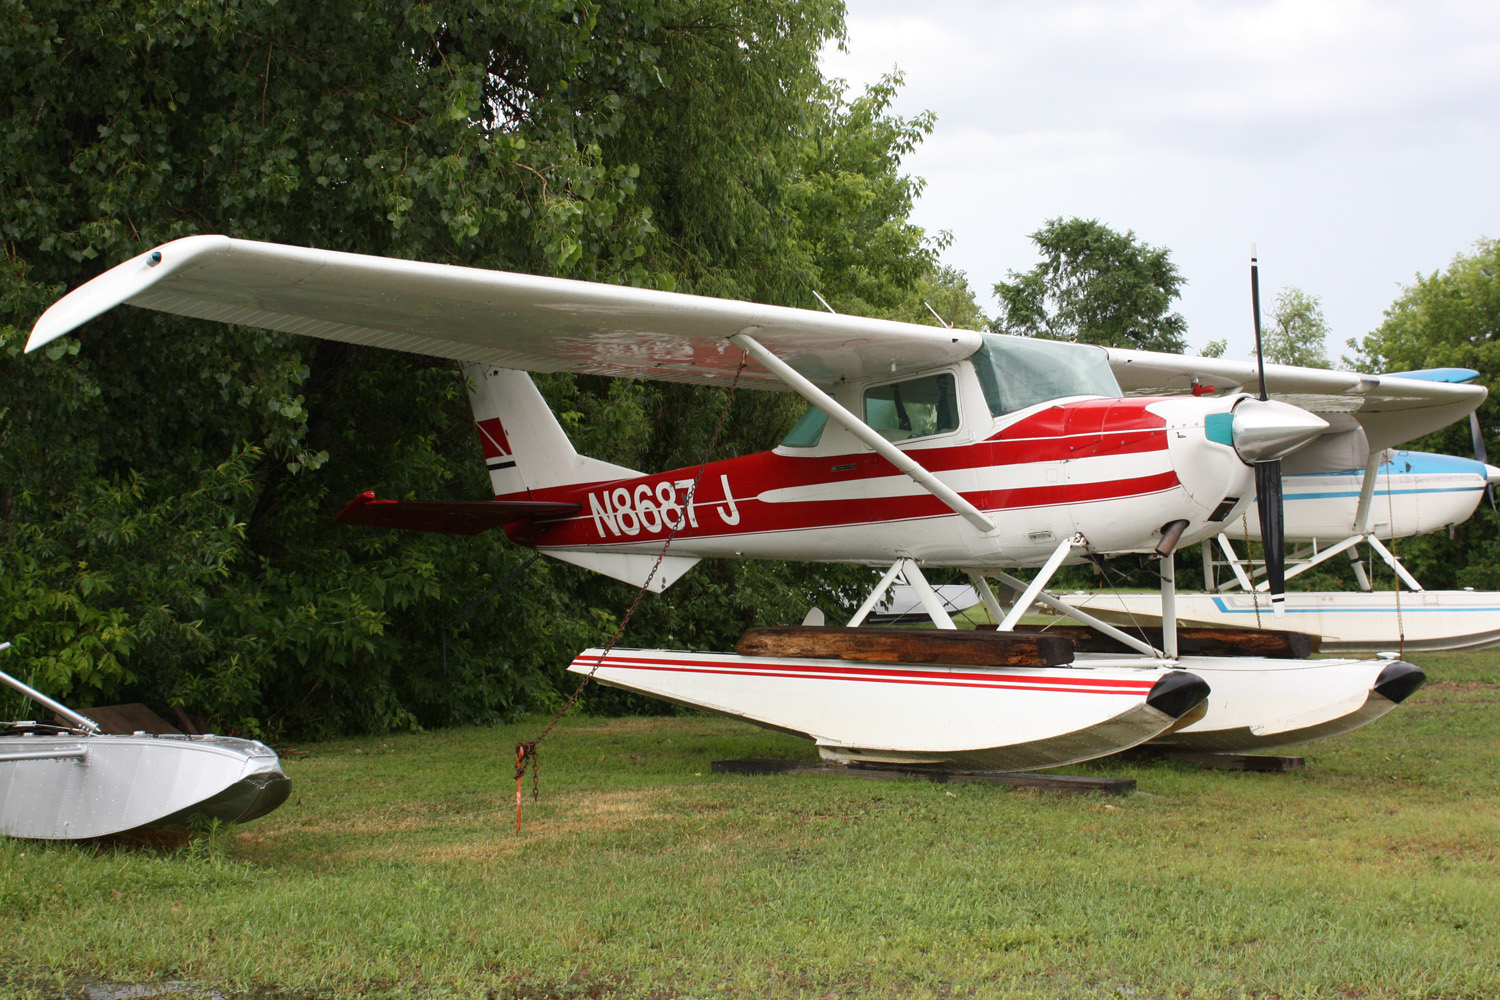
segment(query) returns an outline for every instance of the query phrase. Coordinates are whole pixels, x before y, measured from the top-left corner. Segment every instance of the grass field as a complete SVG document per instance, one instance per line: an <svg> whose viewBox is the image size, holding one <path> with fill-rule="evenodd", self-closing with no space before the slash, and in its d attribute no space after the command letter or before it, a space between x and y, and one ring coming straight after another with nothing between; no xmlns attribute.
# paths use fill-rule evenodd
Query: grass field
<svg viewBox="0 0 1500 1000"><path fill-rule="evenodd" d="M711 774L710 761L740 756L815 756L810 745L713 717L569 719L542 746L542 801L527 801L524 832L513 832L512 746L540 724L298 746L287 758L294 797L272 816L175 850L54 846L0 840L0 992L10 996L82 996L90 984L174 983L191 995L313 996L767 998L804 997L1500 997L1500 655L1414 654L1433 680L1404 706L1361 732L1306 747L1307 769L1287 774L1208 772L1181 765L1104 762L1065 771L1137 778L1140 792L1128 798L1046 796L985 786Z"/></svg>

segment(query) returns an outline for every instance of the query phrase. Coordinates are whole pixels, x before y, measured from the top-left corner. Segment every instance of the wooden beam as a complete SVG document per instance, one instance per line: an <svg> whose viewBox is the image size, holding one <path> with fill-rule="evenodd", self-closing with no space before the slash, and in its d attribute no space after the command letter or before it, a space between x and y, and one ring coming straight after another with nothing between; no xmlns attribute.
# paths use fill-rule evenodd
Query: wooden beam
<svg viewBox="0 0 1500 1000"><path fill-rule="evenodd" d="M1177 631L1178 655L1227 656L1262 656L1276 658L1304 659L1320 649L1321 637L1305 633L1283 630L1206 627L1179 627ZM1015 631L1019 633L1053 634L1072 640L1078 652L1134 652L1129 647L1084 625L1019 625ZM1163 638L1161 627L1118 625L1122 630L1160 648Z"/></svg>
<svg viewBox="0 0 1500 1000"><path fill-rule="evenodd" d="M1205 768L1270 773L1281 773L1304 769L1305 758L1298 756L1286 756L1221 752L1204 752L1138 747L1119 755L1126 759L1140 761L1160 760L1181 762Z"/></svg>
<svg viewBox="0 0 1500 1000"><path fill-rule="evenodd" d="M85 710L88 716L99 724L101 733L116 735L130 735L137 732L161 735L180 735L182 731L168 723L147 706L139 703L89 708ZM58 716L63 725L67 724Z"/></svg>
<svg viewBox="0 0 1500 1000"><path fill-rule="evenodd" d="M802 775L833 776L869 780L923 780L936 783L986 783L1060 794L1098 793L1124 796L1136 790L1136 780L1128 779L1023 772L969 771L886 765L836 765L794 760L749 758L711 762L713 773L731 773L753 775Z"/></svg>
<svg viewBox="0 0 1500 1000"><path fill-rule="evenodd" d="M1002 667L1051 667L1073 662L1074 644L1062 635L969 630L814 627L792 626L748 629L736 645L736 653L747 656L823 658L887 664L939 664Z"/></svg>

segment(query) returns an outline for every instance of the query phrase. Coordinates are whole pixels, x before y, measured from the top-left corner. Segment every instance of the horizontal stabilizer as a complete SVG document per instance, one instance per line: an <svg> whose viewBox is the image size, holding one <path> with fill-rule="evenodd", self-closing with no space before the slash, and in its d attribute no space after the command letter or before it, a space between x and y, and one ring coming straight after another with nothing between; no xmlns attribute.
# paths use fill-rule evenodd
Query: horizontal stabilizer
<svg viewBox="0 0 1500 1000"><path fill-rule="evenodd" d="M374 492L365 492L347 505L335 518L339 523L464 535L473 535L517 521L566 516L581 509L578 504L517 501L404 501L376 499Z"/></svg>
<svg viewBox="0 0 1500 1000"><path fill-rule="evenodd" d="M676 582L700 560L696 557L668 556L662 557L658 568L656 555L644 554L553 549L541 549L545 554L600 574L614 578L638 587L645 586L653 593L660 593Z"/></svg>

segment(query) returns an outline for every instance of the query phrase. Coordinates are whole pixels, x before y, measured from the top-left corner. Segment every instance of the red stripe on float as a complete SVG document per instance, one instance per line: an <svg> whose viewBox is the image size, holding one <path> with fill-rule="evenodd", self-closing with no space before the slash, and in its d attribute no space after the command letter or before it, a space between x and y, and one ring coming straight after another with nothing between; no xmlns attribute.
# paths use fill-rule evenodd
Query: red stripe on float
<svg viewBox="0 0 1500 1000"><path fill-rule="evenodd" d="M1131 695L1148 693L1157 681L1105 680L1081 678L1047 678L1024 675L999 676L968 672L946 672L876 667L847 667L831 665L775 668L772 664L737 664L718 661L671 661L612 656L606 658L601 667L669 672L811 680L837 680L857 682L1043 691L1069 693ZM572 665L592 669L598 656L579 656Z"/></svg>

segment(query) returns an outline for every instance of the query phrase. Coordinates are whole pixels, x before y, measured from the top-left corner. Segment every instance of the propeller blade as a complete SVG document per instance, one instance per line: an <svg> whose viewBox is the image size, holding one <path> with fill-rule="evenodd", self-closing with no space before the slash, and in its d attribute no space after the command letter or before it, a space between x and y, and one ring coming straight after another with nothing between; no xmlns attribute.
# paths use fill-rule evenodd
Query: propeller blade
<svg viewBox="0 0 1500 1000"><path fill-rule="evenodd" d="M1283 615L1285 606L1285 564L1282 481L1280 459L1255 464L1257 498L1267 578L1273 613L1277 616Z"/></svg>
<svg viewBox="0 0 1500 1000"><path fill-rule="evenodd" d="M1280 457L1272 460L1255 463L1256 487L1268 586L1274 615L1279 617L1285 614L1285 567L1283 497ZM1263 352L1257 257L1252 243L1251 268L1252 305L1259 377L1260 401L1268 401L1265 377L1265 361Z"/></svg>
<svg viewBox="0 0 1500 1000"><path fill-rule="evenodd" d="M1262 345L1262 331L1258 274L1258 263L1254 244L1252 242L1251 253L1251 284L1256 356L1259 370L1259 399L1263 401L1268 399L1265 377L1265 363Z"/></svg>
<svg viewBox="0 0 1500 1000"><path fill-rule="evenodd" d="M1471 440L1476 460L1488 466L1487 456L1481 426L1476 411L1470 411ZM1486 496L1493 510L1500 516L1500 505L1497 505L1494 486L1494 482L1486 482Z"/></svg>

